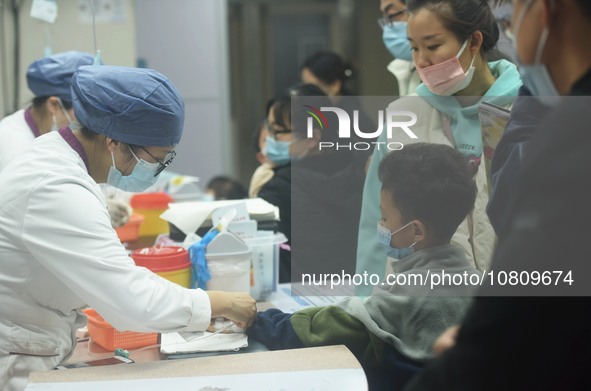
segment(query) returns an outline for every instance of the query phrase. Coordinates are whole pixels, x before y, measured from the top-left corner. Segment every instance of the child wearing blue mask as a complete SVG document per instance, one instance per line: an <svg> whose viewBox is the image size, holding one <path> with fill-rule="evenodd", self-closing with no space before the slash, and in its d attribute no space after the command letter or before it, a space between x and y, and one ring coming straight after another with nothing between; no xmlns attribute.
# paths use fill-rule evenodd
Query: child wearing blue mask
<svg viewBox="0 0 591 391"><path fill-rule="evenodd" d="M397 260L390 260L393 272L376 287L372 296L365 299L353 297L329 306L308 308L291 314L272 309L258 314L255 324L247 330L248 335L262 342L272 349L283 349L340 344L345 344L357 357L366 371L371 388L375 386L400 387L427 362L433 357L432 344L445 328L462 318L470 303L471 284L481 277L460 247L450 244L450 239L460 223L473 207L477 189L466 159L451 147L438 144L415 143L389 155L380 163L379 174L382 185L380 196L381 219L377 224L377 239L388 252L395 252ZM448 274L454 282L458 276L468 276L463 281L454 285L449 282L436 286L423 286L415 281L426 280L431 274Z"/></svg>

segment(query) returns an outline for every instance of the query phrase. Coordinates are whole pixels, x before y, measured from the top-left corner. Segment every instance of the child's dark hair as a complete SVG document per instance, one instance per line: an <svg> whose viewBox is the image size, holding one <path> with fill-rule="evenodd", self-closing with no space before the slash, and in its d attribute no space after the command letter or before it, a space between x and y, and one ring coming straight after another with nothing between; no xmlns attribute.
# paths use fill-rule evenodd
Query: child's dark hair
<svg viewBox="0 0 591 391"><path fill-rule="evenodd" d="M216 176L209 181L207 185L207 189L211 189L214 193L215 200L226 200L243 199L248 197L248 194L246 190L240 183L233 179L229 177L225 176Z"/></svg>
<svg viewBox="0 0 591 391"><path fill-rule="evenodd" d="M419 10L424 8L432 12L439 18L446 29L454 33L460 42L464 42L476 31L481 31L483 38L481 49L486 54L495 48L499 39L499 29L489 3L489 0L407 0L407 9L410 14L415 13Z"/></svg>
<svg viewBox="0 0 591 391"><path fill-rule="evenodd" d="M383 159L379 167L379 178L382 183L382 190L390 193L405 222L417 219L423 222L432 233L435 240L448 241L456 231L458 226L473 209L477 192L472 169L464 156L453 148L442 144L419 143L404 146L401 150L392 152Z"/></svg>

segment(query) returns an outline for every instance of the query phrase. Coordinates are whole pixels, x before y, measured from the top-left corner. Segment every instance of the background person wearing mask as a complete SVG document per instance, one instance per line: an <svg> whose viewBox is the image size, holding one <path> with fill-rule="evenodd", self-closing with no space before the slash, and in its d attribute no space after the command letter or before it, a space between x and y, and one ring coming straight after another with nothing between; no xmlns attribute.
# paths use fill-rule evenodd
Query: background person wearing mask
<svg viewBox="0 0 591 391"><path fill-rule="evenodd" d="M14 159L24 152L32 143L35 138L50 131L59 129L68 125L73 118L72 101L70 89L70 81L74 73L80 66L93 64L93 56L87 53L71 51L58 54L35 61L29 66L26 76L28 86L35 96L31 106L6 117L0 123L0 172Z"/></svg>
<svg viewBox="0 0 591 391"><path fill-rule="evenodd" d="M398 86L398 96L405 96L414 93L416 88L421 82L412 59L411 47L407 37L407 23L408 15L406 7L406 0L380 0L380 10L383 16L378 21L383 33L382 35L384 44L395 59L388 64L387 69L396 77Z"/></svg>
<svg viewBox="0 0 591 391"><path fill-rule="evenodd" d="M291 203L291 158L292 126L291 97L296 96L325 96L322 90L314 85L299 85L289 89L286 93L269 101L266 108L267 116L267 137L265 143L266 155L273 165L274 176L259 190L259 197L279 208L280 218L278 228L288 239L287 246L291 245L291 214L292 210ZM287 248L281 247L280 251L279 282L291 282L291 254Z"/></svg>
<svg viewBox="0 0 591 391"><path fill-rule="evenodd" d="M72 95L75 115L81 126L75 130L66 128L39 137L27 151L12 161L0 175L0 327L0 388L4 391L24 390L30 371L52 369L70 356L76 344L75 331L87 321L81 310L87 305L93 308L117 329L150 332L191 331L206 330L212 317L225 317L242 326L250 324L257 309L254 300L248 294L186 289L135 265L112 228L99 183L106 183L126 191L143 191L155 182L159 174L170 162L182 134L184 119L184 104L179 92L165 76L153 70L110 66L83 66L72 77Z"/></svg>
<svg viewBox="0 0 591 391"><path fill-rule="evenodd" d="M535 98L552 108L530 140L519 178L513 190L505 235L500 238L491 267L498 271L515 271L571 270L576 297L556 297L573 292L565 287L549 286L504 286L502 291L483 288L454 338L448 338L445 353L428 367L406 390L453 390L462 389L497 390L591 390L591 379L588 374L590 360L587 347L591 345L591 326L587 318L591 310L591 299L587 290L589 271L589 222L591 218L591 189L585 179L591 166L590 100L591 90L591 51L585 37L591 36L591 2L584 0L514 0L512 28L525 85ZM518 293L527 297L507 297ZM503 295L503 297L484 297L489 295Z"/></svg>
<svg viewBox="0 0 591 391"><path fill-rule="evenodd" d="M408 35L413 51L413 58L422 81L416 90L419 97L407 97L394 101L388 108L393 111L406 110L417 115L417 123L410 127L418 139L412 139L399 130L393 133L393 139L388 139L386 131L381 134L379 141L399 142L403 144L411 142L428 142L452 145L470 161L475 171L478 193L474 210L460 226L451 241L463 248L479 270L488 268L496 237L486 214L488 194L485 167L480 162L482 151L482 139L478 111L479 102L487 101L500 106L509 107L516 97L521 81L516 66L505 60L487 62L486 54L495 48L499 35L499 30L487 0L408 0ZM375 223L379 218L379 209L377 168L380 162L389 151L384 147L374 151L365 184L358 242L357 273L372 273L382 276L385 270L386 257L373 242ZM371 293L372 286L359 286L356 293L364 295Z"/></svg>

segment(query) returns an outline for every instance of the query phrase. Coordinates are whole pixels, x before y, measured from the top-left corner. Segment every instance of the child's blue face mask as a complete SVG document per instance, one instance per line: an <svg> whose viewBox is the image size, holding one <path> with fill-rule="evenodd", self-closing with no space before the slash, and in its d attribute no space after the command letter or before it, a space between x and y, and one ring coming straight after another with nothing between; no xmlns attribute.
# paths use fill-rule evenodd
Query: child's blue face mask
<svg viewBox="0 0 591 391"><path fill-rule="evenodd" d="M388 256L399 260L413 253L416 242L407 247L399 248L391 246L391 240L392 236L412 224L412 221L397 230L392 232L387 228L383 226L378 222L377 225L377 237L378 243L384 247L387 251Z"/></svg>

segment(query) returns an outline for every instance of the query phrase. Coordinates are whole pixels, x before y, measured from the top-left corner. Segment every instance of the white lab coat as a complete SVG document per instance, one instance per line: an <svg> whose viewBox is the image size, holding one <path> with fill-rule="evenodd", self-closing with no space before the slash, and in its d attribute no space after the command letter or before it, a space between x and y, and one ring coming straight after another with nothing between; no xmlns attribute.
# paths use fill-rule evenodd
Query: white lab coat
<svg viewBox="0 0 591 391"><path fill-rule="evenodd" d="M25 119L25 110L22 109L4 118L0 122L0 173L6 165L16 157L22 154L25 150L29 148L32 143L35 139L35 137L31 129Z"/></svg>
<svg viewBox="0 0 591 391"><path fill-rule="evenodd" d="M89 175L82 159L64 140L58 132L52 132L36 139L26 152L9 164L8 169L0 173L0 389L4 391L23 390L26 386L29 372L33 370L48 370L68 358L75 346L75 330L87 320L79 310L87 305L94 308L117 329L148 332L195 331L204 330L210 323L211 307L208 297L202 290L185 289L135 265L124 249L111 225L105 202L99 187Z"/></svg>
<svg viewBox="0 0 591 391"><path fill-rule="evenodd" d="M407 96L415 93L416 88L421 82L413 62L408 61L401 59L395 59L388 64L387 69L396 77L398 84L398 96Z"/></svg>

